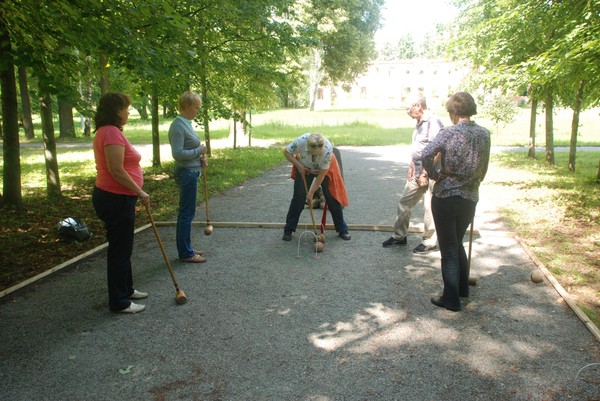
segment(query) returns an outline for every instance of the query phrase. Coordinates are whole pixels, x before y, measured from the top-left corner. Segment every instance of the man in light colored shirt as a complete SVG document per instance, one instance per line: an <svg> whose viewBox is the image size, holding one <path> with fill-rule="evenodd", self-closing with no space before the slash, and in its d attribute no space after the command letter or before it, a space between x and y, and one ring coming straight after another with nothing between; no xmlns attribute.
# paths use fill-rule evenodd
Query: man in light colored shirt
<svg viewBox="0 0 600 401"><path fill-rule="evenodd" d="M421 243L412 251L418 254L425 254L437 249L437 238L431 210L431 197L434 181L429 179L427 173L423 168L421 158L421 151L432 141L443 126L443 122L428 109L425 96L419 94L415 100L407 108L407 113L417 122L412 139L411 161L409 167L407 180L401 197L398 204L396 220L394 226L394 232L392 236L382 243L383 247L396 247L408 244L407 236L412 210L422 198L424 207L424 229Z"/></svg>

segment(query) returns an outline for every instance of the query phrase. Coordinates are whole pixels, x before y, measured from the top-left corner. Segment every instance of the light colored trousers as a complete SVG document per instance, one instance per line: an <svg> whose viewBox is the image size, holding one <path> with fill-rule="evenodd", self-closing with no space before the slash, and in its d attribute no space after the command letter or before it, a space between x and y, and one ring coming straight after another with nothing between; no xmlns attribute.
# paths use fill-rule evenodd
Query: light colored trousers
<svg viewBox="0 0 600 401"><path fill-rule="evenodd" d="M417 180L413 178L412 180L407 180L404 190L398 204L397 215L394 226L394 232L393 237L400 240L406 237L410 223L412 210L422 198L424 207L424 215L423 219L424 225L424 230L422 238L422 242L427 248L431 248L437 245L437 236L435 231L435 227L431 209L431 205L432 191L435 181L429 179L429 185L426 187L419 187Z"/></svg>

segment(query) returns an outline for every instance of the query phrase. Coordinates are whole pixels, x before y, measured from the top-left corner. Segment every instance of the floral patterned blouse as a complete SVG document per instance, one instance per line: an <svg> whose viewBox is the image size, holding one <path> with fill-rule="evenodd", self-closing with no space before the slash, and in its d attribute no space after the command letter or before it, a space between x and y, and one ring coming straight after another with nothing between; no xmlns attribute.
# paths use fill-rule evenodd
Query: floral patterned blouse
<svg viewBox="0 0 600 401"><path fill-rule="evenodd" d="M423 165L430 178L436 181L432 193L439 198L445 198L453 196L458 196L475 202L479 201L479 187L487 172L491 145L490 132L485 128L478 125L473 121L464 120L452 126L443 128L431 143L424 148L422 154ZM441 152L441 163L434 163L434 157Z"/></svg>

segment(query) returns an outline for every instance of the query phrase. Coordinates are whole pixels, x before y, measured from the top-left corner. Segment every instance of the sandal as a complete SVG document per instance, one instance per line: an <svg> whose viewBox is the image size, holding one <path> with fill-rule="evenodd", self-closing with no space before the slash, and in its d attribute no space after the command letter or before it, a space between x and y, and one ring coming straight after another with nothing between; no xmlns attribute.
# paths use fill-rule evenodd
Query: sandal
<svg viewBox="0 0 600 401"><path fill-rule="evenodd" d="M186 259L182 259L181 261L183 262L194 263L203 263L207 261L207 259L197 254L196 254L191 257Z"/></svg>

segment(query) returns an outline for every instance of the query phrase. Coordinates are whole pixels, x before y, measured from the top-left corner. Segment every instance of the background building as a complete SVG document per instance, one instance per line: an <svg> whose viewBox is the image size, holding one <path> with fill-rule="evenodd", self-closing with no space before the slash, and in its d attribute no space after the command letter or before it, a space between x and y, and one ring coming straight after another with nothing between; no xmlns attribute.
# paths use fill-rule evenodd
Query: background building
<svg viewBox="0 0 600 401"><path fill-rule="evenodd" d="M434 60L407 60L405 61L376 61L371 64L367 72L361 76L346 90L340 86L333 87L329 86L320 87L316 94L315 110L367 108L403 108L409 98L421 90L426 96L430 105L437 101L444 104L449 95L455 92L469 71L468 65L459 63Z"/></svg>

